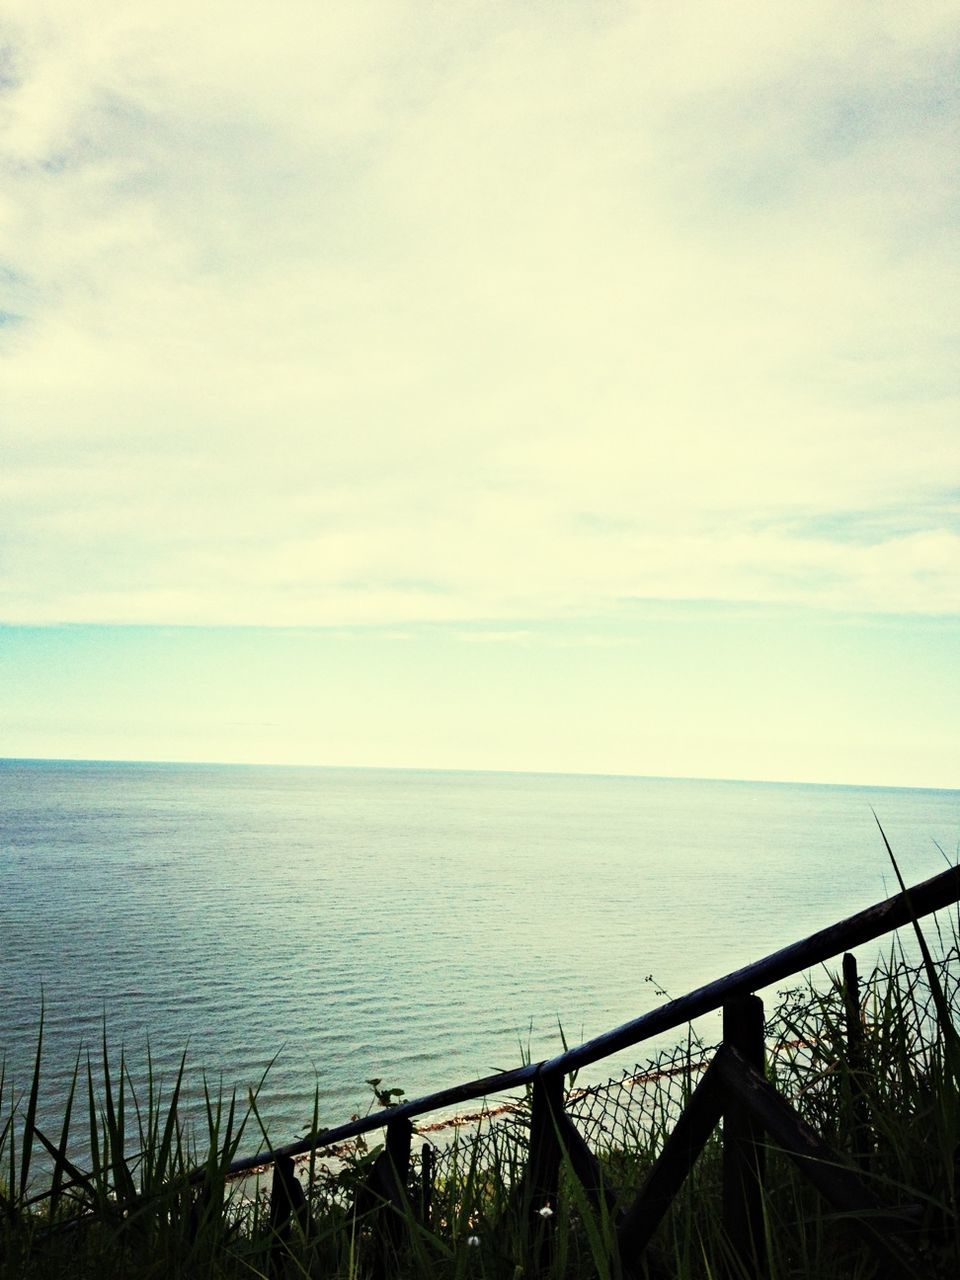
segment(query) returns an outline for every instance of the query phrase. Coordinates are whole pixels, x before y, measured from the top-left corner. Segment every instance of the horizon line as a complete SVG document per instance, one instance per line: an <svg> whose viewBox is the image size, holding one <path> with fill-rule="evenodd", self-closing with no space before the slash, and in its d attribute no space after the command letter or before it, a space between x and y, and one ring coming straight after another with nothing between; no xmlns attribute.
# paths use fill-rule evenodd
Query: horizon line
<svg viewBox="0 0 960 1280"><path fill-rule="evenodd" d="M155 758L63 756L0 756L0 767L10 765L82 765L151 766L165 768L261 769L409 773L434 773L468 775L600 779L642 782L689 782L740 785L812 787L898 791L960 792L960 788L930 785L920 786L904 784L861 782L830 782L806 779L782 778L739 778L713 775L641 774L622 772L549 769L519 769L425 765L337 764L305 762L250 760L210 760Z"/></svg>

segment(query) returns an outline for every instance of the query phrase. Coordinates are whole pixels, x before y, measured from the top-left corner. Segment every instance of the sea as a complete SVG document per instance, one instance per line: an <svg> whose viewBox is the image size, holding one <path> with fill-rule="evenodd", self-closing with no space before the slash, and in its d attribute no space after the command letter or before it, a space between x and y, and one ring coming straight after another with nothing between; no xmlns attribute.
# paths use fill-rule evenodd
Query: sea
<svg viewBox="0 0 960 1280"><path fill-rule="evenodd" d="M0 1040L8 1096L28 1090L43 1016L40 1116L57 1117L78 1060L99 1072L104 1038L115 1078L122 1054L131 1085L142 1090L149 1068L169 1085L185 1052L188 1107L204 1086L245 1094L260 1083L259 1108L271 1143L289 1142L309 1126L316 1094L322 1126L335 1125L370 1107L373 1079L410 1097L548 1056L627 1020L896 892L879 821L910 884L935 874L958 857L960 791L603 776L219 765L4 760L0 762ZM654 1043L584 1070L602 1080L664 1046Z"/></svg>

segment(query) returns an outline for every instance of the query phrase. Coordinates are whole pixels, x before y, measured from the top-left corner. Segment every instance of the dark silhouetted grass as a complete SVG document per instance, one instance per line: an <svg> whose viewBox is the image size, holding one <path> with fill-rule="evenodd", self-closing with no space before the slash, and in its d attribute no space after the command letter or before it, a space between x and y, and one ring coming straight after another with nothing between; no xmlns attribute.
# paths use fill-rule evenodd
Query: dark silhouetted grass
<svg viewBox="0 0 960 1280"><path fill-rule="evenodd" d="M523 1106L439 1149L428 1220L422 1221L418 1162L404 1211L373 1205L357 1213L354 1199L378 1151L362 1143L332 1162L315 1153L301 1170L311 1218L279 1243L271 1225L266 1181L228 1178L230 1162L269 1138L260 1122L256 1088L242 1104L203 1082L201 1123L186 1124L183 1103L185 1060L165 1084L148 1055L146 1083L135 1088L124 1052L114 1060L104 1037L94 1061L78 1057L65 1102L51 1129L41 1120L44 1027L41 1016L33 1075L21 1095L0 1070L0 1275L6 1280L50 1280L54 1277L211 1278L270 1276L427 1280L623 1277L612 1211L594 1207L568 1167L561 1172L561 1195L551 1215L523 1198L529 1111ZM768 1076L811 1125L863 1178L880 1200L900 1214L900 1232L930 1280L960 1276L957 1193L960 1116L957 1021L960 968L957 919L939 927L936 959L921 933L921 964L909 963L897 941L862 987L859 1047L851 1054L841 975L821 975L784 994L768 1026ZM771 1280L865 1280L878 1274L875 1262L850 1228L771 1144L764 1204ZM695 1280L737 1275L720 1217L720 1134L708 1146L634 1274ZM686 1071L652 1069L643 1083L642 1107L623 1108L609 1128L592 1130L606 1185L624 1206L634 1197L683 1101L697 1082L697 1046L690 1044ZM385 1216L394 1218L394 1231L382 1231ZM312 1131L321 1127L315 1097Z"/></svg>

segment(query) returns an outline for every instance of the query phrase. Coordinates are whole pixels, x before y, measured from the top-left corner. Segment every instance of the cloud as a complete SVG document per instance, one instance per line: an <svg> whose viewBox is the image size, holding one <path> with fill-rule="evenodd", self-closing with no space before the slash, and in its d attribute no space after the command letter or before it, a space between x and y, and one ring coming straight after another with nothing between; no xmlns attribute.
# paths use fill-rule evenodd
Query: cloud
<svg viewBox="0 0 960 1280"><path fill-rule="evenodd" d="M954 613L960 603L955 273L957 92L950 69L960 36L955 6L845 5L719 5L306 4L244 8L211 4L8 6L0 118L2 309L24 320L0 327L2 423L0 614L5 620L327 624L593 615L639 597L774 600L827 608Z"/></svg>

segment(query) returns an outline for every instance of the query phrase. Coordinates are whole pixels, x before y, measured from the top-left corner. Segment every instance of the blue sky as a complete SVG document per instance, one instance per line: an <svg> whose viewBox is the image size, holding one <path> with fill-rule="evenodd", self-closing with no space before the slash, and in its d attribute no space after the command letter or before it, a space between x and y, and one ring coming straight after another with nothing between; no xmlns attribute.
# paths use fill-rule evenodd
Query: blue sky
<svg viewBox="0 0 960 1280"><path fill-rule="evenodd" d="M957 180L959 15L955 4L472 3L88 4L12 2L0 23L0 753L582 770L956 785L960 587Z"/></svg>

